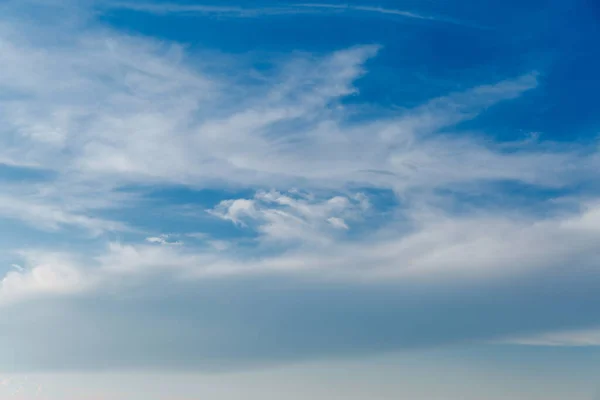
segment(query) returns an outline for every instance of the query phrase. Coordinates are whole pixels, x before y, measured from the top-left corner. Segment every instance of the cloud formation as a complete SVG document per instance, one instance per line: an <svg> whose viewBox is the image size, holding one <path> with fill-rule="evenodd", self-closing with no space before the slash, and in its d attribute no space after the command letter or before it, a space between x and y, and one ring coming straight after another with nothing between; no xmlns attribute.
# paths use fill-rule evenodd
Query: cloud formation
<svg viewBox="0 0 600 400"><path fill-rule="evenodd" d="M1 248L20 267L7 272L0 284L0 306L13 349L0 349L0 368L33 369L90 368L200 368L241 366L308 357L360 354L418 346L499 341L534 343L536 335L596 327L600 322L591 305L598 300L596 267L600 209L593 183L599 167L596 145L554 143L539 137L514 142L498 141L489 131L464 131L460 123L475 120L497 104L519 99L540 86L540 72L529 71L431 99L411 109L375 110L348 101L360 99L359 82L382 47L367 44L320 54L295 54L269 61L272 67L262 71L234 57L205 53L222 61L220 71L185 45L124 33L102 25L82 10L70 23L29 25L19 12L23 4L10 2L3 6L8 16L0 25L0 89L0 163L12 178L0 197L0 218L31 228L33 240ZM80 238L75 228L89 234L90 247L59 251L35 239L41 230ZM182 190L189 194L219 192L209 200L185 200L185 222L173 216L181 204L165 195L168 190ZM187 6L190 11L242 13L238 8ZM16 179L17 170L41 170L40 176ZM568 343L563 337L543 336L537 342ZM31 317L48 329L31 331ZM531 194L524 199L517 192L525 187ZM120 241L109 235L116 231L126 236ZM392 12L355 6L364 11Z"/></svg>

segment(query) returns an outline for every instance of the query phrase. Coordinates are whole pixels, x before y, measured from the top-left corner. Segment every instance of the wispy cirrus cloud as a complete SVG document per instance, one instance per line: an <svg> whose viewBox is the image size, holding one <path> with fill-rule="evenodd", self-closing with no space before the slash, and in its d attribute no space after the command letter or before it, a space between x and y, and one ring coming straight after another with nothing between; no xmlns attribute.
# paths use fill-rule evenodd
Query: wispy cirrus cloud
<svg viewBox="0 0 600 400"><path fill-rule="evenodd" d="M285 7L273 7L259 8L228 6L220 6L196 4L167 3L121 2L110 2L105 4L100 3L99 6L108 9L123 9L158 14L187 14L191 13L200 14L214 14L227 16L246 17L254 17L264 15L272 15L296 13L293 8Z"/></svg>
<svg viewBox="0 0 600 400"><path fill-rule="evenodd" d="M437 22L467 26L479 29L487 29L486 27L469 22L456 19L440 15L429 15L414 11L365 5L343 4L315 3L300 3L295 6L310 9L316 9L329 10L341 12L347 11L378 15L383 16L393 16L428 21L437 21Z"/></svg>
<svg viewBox="0 0 600 400"><path fill-rule="evenodd" d="M383 14L394 15L410 18L421 19L435 20L435 17L421 15L421 14L414 12L396 9L385 8L381 7L367 6L344 4L311 3L300 3L295 6L311 9L309 8L322 9L337 10L360 11L371 12Z"/></svg>
<svg viewBox="0 0 600 400"><path fill-rule="evenodd" d="M97 235L106 232L111 232L126 231L131 229L126 223L118 221L113 221L89 216L85 214L74 212L60 206L49 204L42 199L37 201L27 201L21 197L10 197L2 196L0 199L0 216L11 219L23 221L35 228L43 230L56 231L66 227L72 227L84 229L93 235Z"/></svg>
<svg viewBox="0 0 600 400"><path fill-rule="evenodd" d="M117 2L102 2L95 4L99 9L104 11L117 10L125 10L162 15L195 15L204 15L208 16L215 15L224 17L251 18L275 16L330 13L338 15L344 13L359 13L383 17L394 17L466 26L478 29L486 29L488 28L474 23L440 15L429 15L415 11L364 5L324 3L282 3L276 6L271 5L250 7L230 6L219 6L204 4L196 4L145 2Z"/></svg>
<svg viewBox="0 0 600 400"><path fill-rule="evenodd" d="M410 11L370 6L339 4L311 3L282 3L277 6L263 6L249 7L221 6L198 4L143 2L110 2L106 3L99 3L99 7L107 9L123 9L142 12L166 15L167 14L199 14L244 17L249 18L254 17L296 14L313 13L330 11L335 12L353 11L398 16L414 19L448 21L453 20L440 17L429 16Z"/></svg>
<svg viewBox="0 0 600 400"><path fill-rule="evenodd" d="M215 181L273 186L295 184L308 178L317 186L340 187L350 182L386 187L403 191L418 187L436 187L477 179L515 179L544 185L565 180L563 171L546 172L549 164L556 165L576 155L558 151L539 154L526 146L511 154L475 138L436 136L431 134L477 115L486 108L500 101L511 99L536 86L535 74L527 74L521 77L440 98L395 117L353 124L346 123L340 99L356 92L352 82L365 73L363 63L377 53L377 46L363 46L337 52L317 60L301 57L293 59L263 85L245 89L203 72L201 66L192 67L185 62L185 54L180 46L161 44L145 39L100 33L80 38L55 54L37 53L23 37L15 38L18 48L9 40L3 57L12 59L11 65L57 65L55 70L46 69L35 72L44 78L36 86L21 76L23 68L5 72L4 85L29 94L27 102L14 98L3 110L5 144L1 156L16 164L36 165L57 172L60 179L109 182L113 187L128 183L174 183L199 186ZM58 136L49 135L41 127L50 127ZM111 79L98 79L103 73ZM475 161L479 168L469 167Z"/></svg>

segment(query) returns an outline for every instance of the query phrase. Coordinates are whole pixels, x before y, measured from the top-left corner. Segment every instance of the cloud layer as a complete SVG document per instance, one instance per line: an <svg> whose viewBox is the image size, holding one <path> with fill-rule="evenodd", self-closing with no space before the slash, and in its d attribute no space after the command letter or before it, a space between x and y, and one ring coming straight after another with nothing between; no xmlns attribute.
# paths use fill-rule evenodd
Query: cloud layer
<svg viewBox="0 0 600 400"><path fill-rule="evenodd" d="M485 129L464 131L460 124L474 120L499 103L518 99L540 86L540 73L533 70L434 98L417 107L390 110L357 105L359 82L382 47L367 44L320 54L295 53L267 60L270 68L256 68L240 57L203 53L180 44L124 33L98 23L90 10L82 9L64 23L30 25L22 12L27 3L8 2L2 9L7 16L0 25L0 122L0 163L8 178L0 199L0 217L9 224L31 230L32 240L2 248L3 256L20 267L7 272L0 285L5 338L14 344L0 351L1 369L158 368L216 368L469 342L574 343L548 332L592 328L600 324L592 305L598 300L597 251L600 234L600 204L593 184L599 167L596 145L554 143L535 137L514 142L498 141ZM85 237L90 247L58 250L36 238L48 230L69 240ZM164 192L175 187L195 194L216 191L219 198L200 201L164 199ZM184 209L186 225L172 216ZM32 319L46 329L31 329ZM209 58L219 59L219 72ZM365 11L392 11L353 7Z"/></svg>

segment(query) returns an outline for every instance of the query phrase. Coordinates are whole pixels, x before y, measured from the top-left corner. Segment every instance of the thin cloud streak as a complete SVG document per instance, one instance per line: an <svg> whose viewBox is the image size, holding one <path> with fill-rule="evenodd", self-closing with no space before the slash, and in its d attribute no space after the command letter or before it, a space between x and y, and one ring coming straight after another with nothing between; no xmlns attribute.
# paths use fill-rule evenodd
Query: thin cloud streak
<svg viewBox="0 0 600 400"><path fill-rule="evenodd" d="M403 10L393 9L388 9L379 7L365 6L339 5L334 4L312 3L303 3L294 5L298 7L314 8L336 10L362 11L401 16L409 18L432 20L439 20L435 17L422 15L418 13Z"/></svg>
<svg viewBox="0 0 600 400"><path fill-rule="evenodd" d="M352 5L342 5L318 3L301 3L303 4L295 4L300 7L315 8L335 10L346 11L353 11L378 14L404 17L407 18L441 22L481 29L489 29L489 28L469 22L455 19L439 15L427 15L416 12L404 10L370 6Z"/></svg>
<svg viewBox="0 0 600 400"><path fill-rule="evenodd" d="M147 3L119 2L112 2L107 4L100 4L96 7L107 9L122 9L161 15L176 14L185 14L192 13L197 14L231 16L246 18L274 15L309 13L313 11L305 10L292 6L256 8L216 6L196 4L167 4L163 3L159 4Z"/></svg>
<svg viewBox="0 0 600 400"><path fill-rule="evenodd" d="M106 4L99 4L98 8L111 9L123 9L160 15L193 13L197 14L231 16L244 18L296 14L310 14L327 11L336 13L351 11L403 17L413 19L435 21L481 28L475 25L443 16L426 15L411 11L369 6L316 3L294 3L277 7L257 7L217 6L197 4L165 4L122 2L114 2Z"/></svg>

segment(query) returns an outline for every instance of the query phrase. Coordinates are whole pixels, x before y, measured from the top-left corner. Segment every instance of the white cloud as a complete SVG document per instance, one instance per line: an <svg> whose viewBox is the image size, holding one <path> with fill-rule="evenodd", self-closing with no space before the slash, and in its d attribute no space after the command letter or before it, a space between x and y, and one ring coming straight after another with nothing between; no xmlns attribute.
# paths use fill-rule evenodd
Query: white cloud
<svg viewBox="0 0 600 400"><path fill-rule="evenodd" d="M337 228L348 230L349 228L345 221L341 218L337 217L329 217L327 220L331 225Z"/></svg>
<svg viewBox="0 0 600 400"><path fill-rule="evenodd" d="M22 220L37 229L55 231L65 226L80 228L89 231L92 235L96 235L109 231L124 231L131 230L125 223L107 220L86 215L91 210L69 210L68 206L57 204L53 204L46 198L39 198L32 201L24 196L4 196L0 195L0 216L7 218Z"/></svg>
<svg viewBox="0 0 600 400"><path fill-rule="evenodd" d="M170 238L173 235L164 234L157 236L148 237L147 236L146 241L150 243L164 245L181 245L184 243L180 241L171 241Z"/></svg>
<svg viewBox="0 0 600 400"><path fill-rule="evenodd" d="M68 295L79 293L91 287L92 279L86 275L82 268L69 255L56 253L23 252L28 269L22 268L7 273L0 282L0 305L4 305L19 301L42 296Z"/></svg>
<svg viewBox="0 0 600 400"><path fill-rule="evenodd" d="M351 197L339 196L316 200L314 196L304 197L296 192L289 192L285 194L273 190L269 192L260 191L251 199L223 200L214 209L208 210L210 214L244 227L251 225L262 235L264 240L275 241L295 241L330 244L334 231L329 228L333 228L346 230L351 229L345 220L359 221L364 218L369 206L368 200L365 195L360 193Z"/></svg>
<svg viewBox="0 0 600 400"><path fill-rule="evenodd" d="M270 240L293 240L303 245L299 247L288 247L271 254L249 254L233 242L218 241L215 247L135 245L112 243L104 254L88 260L85 264L58 261L54 253L37 252L35 257L36 263L27 262L28 270L21 273L10 272L11 280L28 276L39 267L43 272L47 266L69 266L64 278L64 288L89 279L96 284L84 287L100 289L112 281L118 282L123 273L132 277L166 271L176 276L198 279L207 277L273 273L280 274L306 274L315 278L328 280L386 282L491 282L502 278L561 272L576 260L579 272L583 274L594 266L597 241L600 237L599 225L589 225L590 221L600 212L596 203L585 207L580 212L552 218L526 220L488 215L458 218L454 216L419 212L406 221L413 228L407 232L397 223L386 225L382 230L373 232L359 242L346 240L334 241L321 230L331 223L323 212L325 201L312 205L302 204L287 211L257 208L254 215L263 226L257 228ZM44 285L20 284L10 290L12 294L21 290L46 292ZM257 197L285 201L277 192L262 192ZM63 274L52 275L52 284L62 288ZM309 219L294 213L301 207ZM81 259L86 257L72 255L66 260ZM327 246L322 246L322 241L327 239Z"/></svg>

